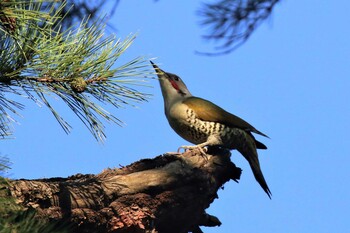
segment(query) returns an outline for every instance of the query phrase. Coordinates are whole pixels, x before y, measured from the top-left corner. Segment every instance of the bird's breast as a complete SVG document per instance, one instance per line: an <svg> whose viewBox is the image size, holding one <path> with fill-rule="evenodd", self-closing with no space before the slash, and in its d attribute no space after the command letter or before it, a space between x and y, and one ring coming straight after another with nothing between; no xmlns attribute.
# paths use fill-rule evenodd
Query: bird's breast
<svg viewBox="0 0 350 233"><path fill-rule="evenodd" d="M228 127L223 124L216 122L204 121L197 117L193 109L184 104L178 104L170 108L167 115L168 120L170 125L176 133L186 140L190 142L195 144L199 144L207 141L208 137L211 135L215 135L221 139L218 145L227 147L228 148L235 148L235 144L237 144L241 133L244 133L243 130Z"/></svg>

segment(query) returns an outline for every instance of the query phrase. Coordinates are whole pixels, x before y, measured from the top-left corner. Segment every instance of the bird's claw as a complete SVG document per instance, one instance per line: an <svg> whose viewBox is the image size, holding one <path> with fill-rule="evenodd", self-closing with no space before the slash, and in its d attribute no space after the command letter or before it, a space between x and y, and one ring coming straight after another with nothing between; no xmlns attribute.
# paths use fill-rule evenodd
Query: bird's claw
<svg viewBox="0 0 350 233"><path fill-rule="evenodd" d="M209 150L205 147L195 146L180 146L177 151L179 154L180 152L181 151L179 150L184 149L185 153L188 150L195 150L195 149L199 150L199 151L203 158L204 157L207 161L208 159L206 155L206 152Z"/></svg>

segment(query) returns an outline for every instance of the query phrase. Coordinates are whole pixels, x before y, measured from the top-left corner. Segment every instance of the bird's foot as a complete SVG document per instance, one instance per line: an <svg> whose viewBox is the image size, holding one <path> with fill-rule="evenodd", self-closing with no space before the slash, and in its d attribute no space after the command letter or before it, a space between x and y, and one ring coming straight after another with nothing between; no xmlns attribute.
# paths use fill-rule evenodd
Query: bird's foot
<svg viewBox="0 0 350 233"><path fill-rule="evenodd" d="M191 150L195 150L195 149L199 150L202 154L206 154L207 150L207 148L206 147L194 146L180 146L177 151L179 154L182 148L183 149L185 150L183 151Z"/></svg>
<svg viewBox="0 0 350 233"><path fill-rule="evenodd" d="M179 154L182 148L183 149L186 151L187 150L199 150L200 153L202 157L204 157L207 161L208 159L206 155L206 152L209 150L205 147L203 147L196 145L198 146L180 146L177 151Z"/></svg>

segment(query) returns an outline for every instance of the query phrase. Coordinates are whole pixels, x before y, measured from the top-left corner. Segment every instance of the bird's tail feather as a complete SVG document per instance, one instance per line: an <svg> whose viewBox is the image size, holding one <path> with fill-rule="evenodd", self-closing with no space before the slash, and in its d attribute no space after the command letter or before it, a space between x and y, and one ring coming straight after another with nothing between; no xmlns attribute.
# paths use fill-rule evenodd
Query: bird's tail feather
<svg viewBox="0 0 350 233"><path fill-rule="evenodd" d="M269 197L271 199L272 194L266 182L262 172L260 166L257 153L255 147L254 150L249 150L247 154L247 151L240 151L240 153L244 155L244 156L248 161L253 172L255 178L265 192Z"/></svg>
<svg viewBox="0 0 350 233"><path fill-rule="evenodd" d="M252 170L255 178L260 185L269 197L271 199L272 194L266 182L260 167L258 159L254 159L250 164Z"/></svg>

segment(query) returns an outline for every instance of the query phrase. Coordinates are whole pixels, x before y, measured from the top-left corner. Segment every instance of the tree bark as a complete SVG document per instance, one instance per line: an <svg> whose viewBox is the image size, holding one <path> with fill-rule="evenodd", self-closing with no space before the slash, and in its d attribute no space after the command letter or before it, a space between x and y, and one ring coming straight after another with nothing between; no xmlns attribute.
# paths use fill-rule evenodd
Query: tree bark
<svg viewBox="0 0 350 233"><path fill-rule="evenodd" d="M32 180L9 180L9 195L15 198L20 205L27 209L35 209L37 217L51 221L68 222L73 225L73 232L113 232L117 233L128 232L179 233L202 232L198 226L220 226L220 222L216 217L208 215L205 211L217 196L217 191L223 184L231 179L237 181L240 177L241 169L236 167L230 160L230 152L216 148L210 148L205 156L200 151L194 150L188 151L182 154L165 154L152 159L143 159L128 166L117 169L107 169L97 175L86 175L78 174L65 178L56 178Z"/></svg>

